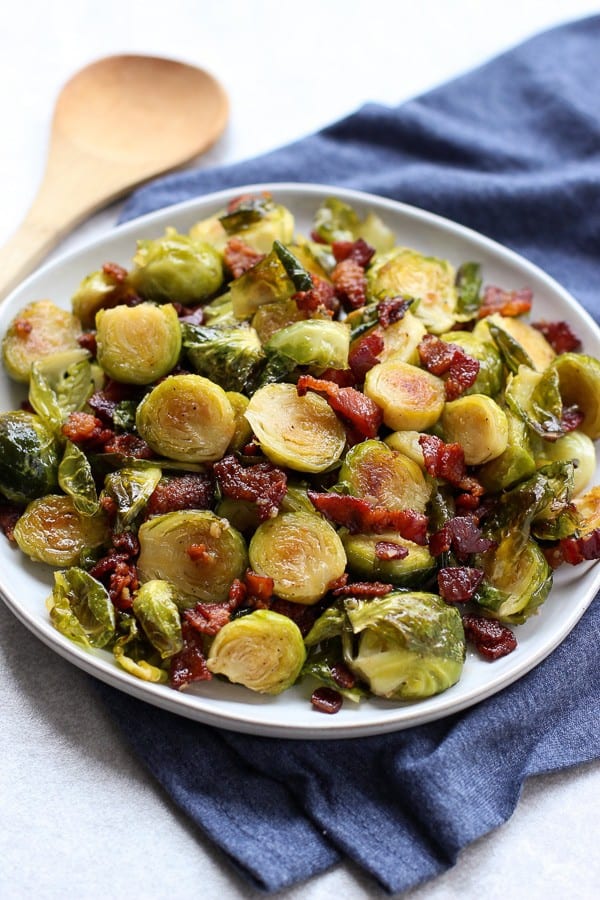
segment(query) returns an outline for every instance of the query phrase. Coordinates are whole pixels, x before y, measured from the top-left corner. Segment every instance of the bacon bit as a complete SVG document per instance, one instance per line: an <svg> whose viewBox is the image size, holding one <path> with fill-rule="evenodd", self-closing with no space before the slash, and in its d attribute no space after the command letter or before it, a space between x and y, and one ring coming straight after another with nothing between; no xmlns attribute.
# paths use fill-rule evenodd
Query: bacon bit
<svg viewBox="0 0 600 900"><path fill-rule="evenodd" d="M517 646L516 638L510 629L494 620L472 614L468 614L463 617L463 625L467 640L471 642L482 656L491 660L495 660L512 652Z"/></svg>
<svg viewBox="0 0 600 900"><path fill-rule="evenodd" d="M187 473L179 476L169 476L163 477L148 500L145 512L146 518L163 513L188 509L208 509L212 507L214 500L214 485L212 479L206 475L199 473Z"/></svg>
<svg viewBox="0 0 600 900"><path fill-rule="evenodd" d="M561 422L562 429L566 433L577 429L583 421L585 417L583 412L575 405L567 407L563 407Z"/></svg>
<svg viewBox="0 0 600 900"><path fill-rule="evenodd" d="M546 553L546 557L554 569L563 562L572 565L577 565L585 561L600 559L600 528L596 528L588 534L581 537L568 537L561 539L557 545L551 549L551 554L555 562L550 559Z"/></svg>
<svg viewBox="0 0 600 900"><path fill-rule="evenodd" d="M351 436L359 438L355 442L376 436L383 422L383 414L381 410L369 397L352 387L339 387L333 382L315 378L309 375L301 375L297 383L297 391L299 396L304 396L308 390L312 390L325 398L332 409L351 430Z"/></svg>
<svg viewBox="0 0 600 900"><path fill-rule="evenodd" d="M384 349L384 340L381 332L377 327L374 330L356 340L351 347L349 355L349 365L357 383L361 384L364 380L367 373L370 369L380 361L378 357Z"/></svg>
<svg viewBox="0 0 600 900"><path fill-rule="evenodd" d="M188 621L184 621L182 625L183 645L182 650L171 658L169 677L170 685L174 688L180 690L192 682L212 680L213 675L208 669L204 652L202 634L193 627Z"/></svg>
<svg viewBox="0 0 600 900"><path fill-rule="evenodd" d="M380 324L384 329L388 327L392 324L403 319L411 304L410 301L399 296L386 298L377 304L377 310L378 320Z"/></svg>
<svg viewBox="0 0 600 900"><path fill-rule="evenodd" d="M307 605L284 600L274 596L269 607L272 611L285 616L295 622L304 638L307 635L313 626L321 611L318 606Z"/></svg>
<svg viewBox="0 0 600 900"><path fill-rule="evenodd" d="M215 555L214 551L209 550L206 544L202 543L193 543L186 548L187 554L192 561L193 562L204 564L212 564L215 560Z"/></svg>
<svg viewBox="0 0 600 900"><path fill-rule="evenodd" d="M14 542L14 528L17 522L24 511L25 507L13 503L9 501L0 501L0 528L10 542Z"/></svg>
<svg viewBox="0 0 600 900"><path fill-rule="evenodd" d="M260 521L264 521L276 514L287 490L287 476L283 470L266 461L247 466L241 465L234 455L230 454L214 464L213 471L218 481L223 495L236 500L245 500L255 503Z"/></svg>
<svg viewBox="0 0 600 900"><path fill-rule="evenodd" d="M440 596L447 602L454 603L460 603L469 601L475 593L484 576L483 570L471 567L456 566L443 568L438 572L437 579Z"/></svg>
<svg viewBox="0 0 600 900"><path fill-rule="evenodd" d="M336 264L331 274L332 281L335 288L336 295L344 305L354 309L364 306L367 295L367 283L363 267L351 257Z"/></svg>
<svg viewBox="0 0 600 900"><path fill-rule="evenodd" d="M242 448L242 455L252 457L262 455L261 445L256 441L251 441Z"/></svg>
<svg viewBox="0 0 600 900"><path fill-rule="evenodd" d="M33 325L31 321L27 319L17 319L13 325L13 329L15 333L18 338L23 339L27 337L31 332L33 328Z"/></svg>
<svg viewBox="0 0 600 900"><path fill-rule="evenodd" d="M349 259L355 262L365 270L375 253L375 248L371 247L364 239L360 238L355 241L336 241L332 242L331 247L333 255L337 263Z"/></svg>
<svg viewBox="0 0 600 900"><path fill-rule="evenodd" d="M342 662L338 662L331 667L331 674L333 679L341 688L350 689L354 687L356 683L356 678L353 672Z"/></svg>
<svg viewBox="0 0 600 900"><path fill-rule="evenodd" d="M444 341L431 334L427 334L421 341L418 347L419 356L422 364L430 372L438 376L445 376L446 400L454 400L475 383L480 367L479 361L467 355L461 347L455 344Z"/></svg>
<svg viewBox="0 0 600 900"><path fill-rule="evenodd" d="M325 686L322 686L313 691L311 698L311 704L317 711L328 714L337 714L341 708L343 703L343 699L340 693L333 689Z"/></svg>
<svg viewBox="0 0 600 900"><path fill-rule="evenodd" d="M189 623L197 632L211 636L216 635L221 628L230 621L233 607L228 601L224 603L198 603L192 608L185 610L183 614L185 621Z"/></svg>
<svg viewBox="0 0 600 900"><path fill-rule="evenodd" d="M330 316L339 309L340 304L335 292L334 286L328 281L314 274L310 274L314 285L311 290L298 292L292 295L291 299L295 301L298 309L310 314L320 314Z"/></svg>
<svg viewBox="0 0 600 900"><path fill-rule="evenodd" d="M257 608L268 608L273 594L274 582L271 577L258 574L250 569L247 569L244 576L244 582L246 589L247 600L248 604Z"/></svg>
<svg viewBox="0 0 600 900"><path fill-rule="evenodd" d="M531 323L534 328L541 332L557 354L561 354L567 352L576 352L581 349L582 343L578 336L575 335L570 326L566 321L556 321L550 322L543 320Z"/></svg>
<svg viewBox="0 0 600 900"><path fill-rule="evenodd" d="M419 438L419 443L423 452L425 467L428 474L434 477L443 478L452 485L476 497L481 496L484 492L483 486L474 478L467 475L463 449L459 443L446 443L436 436L422 434Z"/></svg>
<svg viewBox="0 0 600 900"><path fill-rule="evenodd" d="M375 555L378 559L383 561L398 560L406 558L409 552L405 546L389 541L378 541L375 545Z"/></svg>
<svg viewBox="0 0 600 900"><path fill-rule="evenodd" d="M334 589L332 592L334 596L339 597L349 596L354 597L368 597L383 596L395 590L395 586L387 583L372 581L374 582L357 582L349 583Z"/></svg>
<svg viewBox="0 0 600 900"><path fill-rule="evenodd" d="M102 270L105 275L116 284L122 284L126 281L128 274L127 270L120 265L114 262L107 262L102 265Z"/></svg>
<svg viewBox="0 0 600 900"><path fill-rule="evenodd" d="M139 580L137 574L137 570L128 553L124 552L118 552L115 548L111 548L106 556L101 559L90 569L89 574L104 584L108 591L111 600L116 608L123 611L131 609L133 604L133 596L139 587Z"/></svg>
<svg viewBox="0 0 600 900"><path fill-rule="evenodd" d="M77 339L79 346L88 351L92 357L96 357L97 351L96 332L90 331L80 335Z"/></svg>
<svg viewBox="0 0 600 900"><path fill-rule="evenodd" d="M310 235L310 239L316 243L325 245L329 242L323 237L315 230L311 230Z"/></svg>
<svg viewBox="0 0 600 900"><path fill-rule="evenodd" d="M339 387L354 387L356 383L351 369L337 369L329 368L320 373L319 378L321 380L333 382L335 384Z"/></svg>
<svg viewBox="0 0 600 900"><path fill-rule="evenodd" d="M175 308L180 322L195 325L201 325L204 321L204 307L200 305L192 307L177 303L172 304Z"/></svg>
<svg viewBox="0 0 600 900"><path fill-rule="evenodd" d="M116 435L112 433L104 444L103 450L107 453L118 453L138 459L153 459L155 455L147 443L141 438L134 434L126 433Z"/></svg>
<svg viewBox="0 0 600 900"><path fill-rule="evenodd" d="M122 532L113 534L112 539L112 543L115 549L120 551L130 557L136 557L140 551L140 547L139 540L133 532L129 531Z"/></svg>
<svg viewBox="0 0 600 900"><path fill-rule="evenodd" d="M98 449L103 447L105 443L113 437L114 433L112 430L105 428L101 420L93 415L88 413L80 412L74 412L69 415L67 420L63 425L61 430L64 436L74 443L83 445L89 449Z"/></svg>
<svg viewBox="0 0 600 900"><path fill-rule="evenodd" d="M315 508L329 520L337 524L346 526L351 533L371 532L380 533L389 529L398 531L400 536L421 545L426 544L427 525L428 521L426 516L411 509L399 510L389 510L380 506L374 506L361 498L329 492L320 493L309 489L308 496Z"/></svg>
<svg viewBox="0 0 600 900"><path fill-rule="evenodd" d="M482 303L478 312L478 318L483 318L495 313L499 313L504 316L510 316L515 317L529 312L532 306L533 292L528 288L507 291L495 286L485 286Z"/></svg>
<svg viewBox="0 0 600 900"><path fill-rule="evenodd" d="M225 264L232 274L235 280L240 277L252 268L259 262L265 258L265 254L256 251L241 239L237 237L232 237L227 243L223 253L223 256ZM228 210L232 212L236 210Z"/></svg>
<svg viewBox="0 0 600 900"><path fill-rule="evenodd" d="M479 528L471 517L456 516L448 521L441 529L432 535L429 540L429 549L432 556L437 556L444 552L453 551L460 560L473 553L482 553L496 546L494 541L484 538Z"/></svg>

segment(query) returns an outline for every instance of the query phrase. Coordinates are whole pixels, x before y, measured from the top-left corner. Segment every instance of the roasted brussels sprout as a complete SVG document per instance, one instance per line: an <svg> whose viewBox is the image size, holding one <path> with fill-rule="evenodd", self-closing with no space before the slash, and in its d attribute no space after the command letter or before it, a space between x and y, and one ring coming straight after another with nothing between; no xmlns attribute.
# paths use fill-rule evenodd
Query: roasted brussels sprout
<svg viewBox="0 0 600 900"><path fill-rule="evenodd" d="M146 300L177 303L188 305L201 303L216 293L223 283L223 268L220 254L208 243L179 233L169 227L162 239L138 241L138 245L129 279L131 286Z"/></svg>
<svg viewBox="0 0 600 900"><path fill-rule="evenodd" d="M501 351L508 368L515 373L520 365L525 365L539 372L544 371L557 355L542 333L526 322L516 317L505 317L495 313L483 319L476 325L473 333L475 337L487 340L492 339Z"/></svg>
<svg viewBox="0 0 600 900"><path fill-rule="evenodd" d="M168 671L155 663L161 662L160 656L154 650L139 627L136 619L133 615L121 614L119 620L119 631L122 632L113 644L113 653L115 661L120 667L138 679L152 683L166 683L168 679ZM154 662L149 662L146 658L149 655L156 658Z"/></svg>
<svg viewBox="0 0 600 900"><path fill-rule="evenodd" d="M291 212L285 206L275 203L270 196L256 196L241 199L233 209L219 216L219 222L224 229L228 237L237 236L259 253L269 253L276 239L286 245L292 242L294 229L294 218Z"/></svg>
<svg viewBox="0 0 600 900"><path fill-rule="evenodd" d="M94 327L96 314L100 309L109 308L117 305L126 299L128 289L125 282L116 280L110 273L102 269L91 273L82 280L71 300L73 314L80 320L82 326L88 330Z"/></svg>
<svg viewBox="0 0 600 900"><path fill-rule="evenodd" d="M155 579L147 582L138 589L133 601L133 611L149 641L163 659L167 659L180 651L183 646L181 620L173 586L167 581Z"/></svg>
<svg viewBox="0 0 600 900"><path fill-rule="evenodd" d="M411 430L405 430L403 431L395 431L388 435L383 442L392 449L399 452L410 459L419 466L423 471L425 466L422 448L419 440L421 436L422 432Z"/></svg>
<svg viewBox="0 0 600 900"><path fill-rule="evenodd" d="M274 333L265 346L265 351L280 353L293 359L298 365L314 367L320 371L327 368L347 369L350 338L350 328L346 323L321 319L308 319L290 324Z"/></svg>
<svg viewBox="0 0 600 900"><path fill-rule="evenodd" d="M103 492L103 497L109 498L116 510L115 527L118 532L124 531L127 527L133 524L143 510L159 482L162 474L161 469L156 466L129 465L109 474L105 478Z"/></svg>
<svg viewBox="0 0 600 900"><path fill-rule="evenodd" d="M53 434L36 415L23 411L11 411L0 414L0 491L10 500L17 502L25 502L48 493L56 487L58 475L58 448Z"/></svg>
<svg viewBox="0 0 600 900"><path fill-rule="evenodd" d="M344 429L337 417L323 398L311 392L300 398L294 384L270 384L259 389L252 397L245 414L264 453L273 462L303 472L321 472L333 465L340 457L345 447L346 437Z"/></svg>
<svg viewBox="0 0 600 900"><path fill-rule="evenodd" d="M465 656L465 640L460 613L435 594L423 592L393 592L384 596L362 600L349 597L345 602L345 611L357 640L344 634L345 660L352 670L367 683L374 695L399 700L418 700L440 693L457 682L462 672Z"/></svg>
<svg viewBox="0 0 600 900"><path fill-rule="evenodd" d="M382 331L383 349L378 355L378 360L382 363L392 359L406 362L415 365L419 363L418 345L427 332L424 325L414 314L407 310L402 319L389 325Z"/></svg>
<svg viewBox="0 0 600 900"><path fill-rule="evenodd" d="M552 572L538 544L533 540L527 540L524 545L522 535L513 533L506 536L495 549L486 552L476 559L476 565L484 570L485 578L474 598L476 603L491 617L508 624L519 624L527 620L532 614L537 613L548 595L552 586Z"/></svg>
<svg viewBox="0 0 600 900"><path fill-rule="evenodd" d="M58 470L58 483L63 491L70 496L77 511L83 516L93 516L98 513L100 506L95 483L90 463L87 457L80 447L68 441L65 446L64 452Z"/></svg>
<svg viewBox="0 0 600 900"><path fill-rule="evenodd" d="M32 363L59 352L80 348L77 340L82 332L81 324L75 316L57 306L49 300L39 300L29 304L16 315L9 326L2 341L2 357L5 368L10 377L20 382L28 383Z"/></svg>
<svg viewBox="0 0 600 900"><path fill-rule="evenodd" d="M563 435L562 414L563 406L559 388L559 381L556 369L550 368L541 373L525 365L520 365L515 375L509 376L505 392L505 399L508 406L516 415L521 417L529 429L541 438L552 441ZM600 402L597 407L600 411Z"/></svg>
<svg viewBox="0 0 600 900"><path fill-rule="evenodd" d="M518 482L530 476L535 472L536 464L528 430L523 419L507 409L505 413L508 432L508 439L506 448L500 455L478 468L477 478L488 491L497 492L511 487ZM552 446L549 442L545 442L548 446Z"/></svg>
<svg viewBox="0 0 600 900"><path fill-rule="evenodd" d="M573 494L578 495L590 484L596 469L596 450L593 441L585 434L577 429L566 434L554 442L544 442L537 457L539 464L568 461L573 460L575 464Z"/></svg>
<svg viewBox="0 0 600 900"><path fill-rule="evenodd" d="M249 556L252 569L258 573L273 578L275 594L288 601L310 605L315 603L323 597L329 585L344 573L346 565L346 557L342 543L335 529L324 519L315 513L297 511L283 513L262 523L258 528L250 541Z"/></svg>
<svg viewBox="0 0 600 900"><path fill-rule="evenodd" d="M102 513L92 516L81 515L77 510L73 501L69 496L49 494L32 501L18 521L14 530L14 537L19 548L32 560L55 566L75 566L79 563L82 552L102 545L108 540L108 525Z"/></svg>
<svg viewBox="0 0 600 900"><path fill-rule="evenodd" d="M423 431L434 425L438 420L443 410L445 401L445 388L443 380L425 370L399 360L393 359L386 362L374 365L367 373L364 386L364 393L382 409L385 425L394 430L410 430Z"/></svg>
<svg viewBox="0 0 600 900"><path fill-rule="evenodd" d="M234 414L235 431L228 447L228 452L240 451L251 441L252 435L252 430L248 421L245 416L249 401L248 397L241 393L233 391L227 391L227 396L231 404Z"/></svg>
<svg viewBox="0 0 600 900"><path fill-rule="evenodd" d="M154 516L141 525L138 534L140 553L138 560L138 574L142 583L157 579L169 581L174 589L177 603L180 608L192 607L196 602L222 602L227 598L231 582L244 574L248 563L246 546L241 534L226 521L208 510L182 510Z"/></svg>
<svg viewBox="0 0 600 900"><path fill-rule="evenodd" d="M352 534L345 530L341 530L340 535L347 557L349 570L361 579L385 581L404 588L420 586L435 572L436 562L427 548L399 536L397 532L385 532L378 534ZM399 547L409 552L404 558L388 558L383 551L378 554L378 548Z"/></svg>
<svg viewBox="0 0 600 900"><path fill-rule="evenodd" d="M289 299L267 303L259 307L252 317L251 322L253 327L256 331L262 344L266 344L275 333L293 323L305 320L307 316L305 312L299 308L295 300Z"/></svg>
<svg viewBox="0 0 600 900"><path fill-rule="evenodd" d="M579 429L593 440L600 439L600 361L587 355L570 352L558 355L552 364L551 370L557 373L558 377L560 394L565 408L574 405L585 415Z"/></svg>
<svg viewBox="0 0 600 900"><path fill-rule="evenodd" d="M351 206L335 197L329 197L319 206L314 219L314 231L320 239L328 243L341 240L354 241L360 238L364 240L378 252L385 252L392 249L395 241L394 234L375 213L371 212L362 220Z"/></svg>
<svg viewBox="0 0 600 900"><path fill-rule="evenodd" d="M263 305L289 299L297 291L295 286L276 252L272 250L267 256L242 275L230 283L232 310L237 319L248 319Z"/></svg>
<svg viewBox="0 0 600 900"><path fill-rule="evenodd" d="M507 448L509 435L507 418L503 409L491 398L482 394L471 394L446 403L440 421L446 441L450 443L459 442L463 448L466 465L481 465L500 456Z"/></svg>
<svg viewBox="0 0 600 900"><path fill-rule="evenodd" d="M207 377L218 384L226 391L245 391L265 359L264 353L256 330L244 323L229 327L210 327L183 323L182 329L184 348L191 365L197 374Z"/></svg>
<svg viewBox="0 0 600 900"><path fill-rule="evenodd" d="M276 695L292 686L299 676L306 657L306 652L300 629L291 619L270 610L256 610L250 614L227 623L217 634L211 646L207 662L208 669L215 674L224 675L229 681L241 684L253 691Z"/></svg>
<svg viewBox="0 0 600 900"><path fill-rule="evenodd" d="M171 459L193 462L210 462L221 458L231 441L235 432L235 414L226 393L220 386L200 375L188 374L169 376L150 391L139 405L136 416L136 426L140 435L156 453Z"/></svg>
<svg viewBox="0 0 600 900"><path fill-rule="evenodd" d="M377 505L392 509L404 509L411 508L423 513L431 493L431 486L426 480L420 467L405 455L392 449L386 444L377 440L367 440L355 445L347 453L340 471L339 481L344 485L350 494L361 497Z"/></svg>
<svg viewBox="0 0 600 900"><path fill-rule="evenodd" d="M494 397L499 394L503 386L504 374L502 358L497 348L491 340L486 341L480 340L470 332L460 331L454 331L441 335L441 339L457 345L463 349L467 355L479 361L479 371L475 382L469 387L464 390L463 395L479 393Z"/></svg>
<svg viewBox="0 0 600 900"><path fill-rule="evenodd" d="M181 329L175 308L170 304L159 305L144 303L131 307L122 305L109 309L100 310L96 317L97 358L101 367L110 378L123 383L142 385L150 384L168 374L178 362L182 344Z"/></svg>
<svg viewBox="0 0 600 900"><path fill-rule="evenodd" d="M105 647L114 638L116 626L115 608L104 586L85 571L75 566L64 571L54 572L54 588L47 602L50 618L55 628L66 637L87 649Z"/></svg>

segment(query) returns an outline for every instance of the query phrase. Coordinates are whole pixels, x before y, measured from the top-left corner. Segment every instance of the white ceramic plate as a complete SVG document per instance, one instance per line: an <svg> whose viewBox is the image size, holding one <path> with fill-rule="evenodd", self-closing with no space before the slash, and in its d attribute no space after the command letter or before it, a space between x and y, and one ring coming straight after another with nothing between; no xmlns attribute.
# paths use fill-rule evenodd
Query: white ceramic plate
<svg viewBox="0 0 600 900"><path fill-rule="evenodd" d="M201 683L184 692L138 680L118 668L107 651L84 652L52 628L44 605L52 583L51 568L31 562L0 536L0 589L8 606L29 629L56 652L94 676L131 695L175 713L219 727L269 736L322 739L363 736L403 729L455 713L491 695L517 680L551 653L576 624L600 587L600 567L592 564L557 571L552 592L538 615L517 630L518 648L511 654L490 664L469 651L461 681L445 693L415 704L398 704L374 698L357 705L346 701L340 713L330 716L314 711L309 701L311 686L302 684L275 698L258 695L240 687L217 681ZM160 236L168 225L186 232L196 221L213 213L238 194L265 189L295 213L298 232L308 234L314 212L322 199L333 194L348 201L363 215L373 209L396 231L398 242L432 255L450 259L455 265L470 259L482 263L485 282L511 289L527 286L534 291L534 310L536 318L566 319L584 340L586 351L600 358L600 329L571 296L548 275L510 250L470 230L429 213L373 195L323 186L300 184L270 184L233 189L177 205L146 216L118 228L105 237L41 269L18 288L0 308L0 335L18 310L33 299L50 298L68 309L72 293L83 277L107 260L130 266L136 239ZM16 408L23 398L23 391L0 374L0 410ZM596 483L600 482L600 470L596 472Z"/></svg>

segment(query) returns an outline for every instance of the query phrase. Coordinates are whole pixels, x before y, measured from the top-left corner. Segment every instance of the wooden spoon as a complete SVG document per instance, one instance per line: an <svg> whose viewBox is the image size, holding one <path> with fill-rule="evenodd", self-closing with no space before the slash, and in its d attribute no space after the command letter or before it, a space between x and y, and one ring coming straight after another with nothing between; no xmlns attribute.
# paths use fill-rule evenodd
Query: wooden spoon
<svg viewBox="0 0 600 900"><path fill-rule="evenodd" d="M0 299L37 266L68 232L92 213L147 179L188 162L213 144L223 131L228 117L228 99L222 87L211 75L193 66L157 57L122 55L102 59L86 67L69 80L59 95L54 112L46 170L37 195L21 226L0 251Z"/></svg>

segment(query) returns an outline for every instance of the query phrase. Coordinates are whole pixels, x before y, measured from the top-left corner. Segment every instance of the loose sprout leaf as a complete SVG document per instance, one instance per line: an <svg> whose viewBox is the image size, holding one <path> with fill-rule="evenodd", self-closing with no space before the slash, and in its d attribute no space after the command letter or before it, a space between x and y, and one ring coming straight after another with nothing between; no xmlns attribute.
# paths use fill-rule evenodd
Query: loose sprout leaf
<svg viewBox="0 0 600 900"><path fill-rule="evenodd" d="M311 276L293 253L288 249L277 239L272 246L275 251L286 271L293 283L296 291L310 291L313 287L313 280Z"/></svg>
<svg viewBox="0 0 600 900"><path fill-rule="evenodd" d="M175 590L169 582L162 580L152 580L142 585L137 592L133 602L133 610L151 644L160 654L161 658L167 659L179 652L183 647L183 641L181 621L175 597Z"/></svg>
<svg viewBox="0 0 600 900"><path fill-rule="evenodd" d="M57 571L54 575L54 587L49 603L51 619L59 631L82 645L100 648L107 646L115 637L116 619L114 607L104 586L82 569L75 567L62 571Z"/></svg>
<svg viewBox="0 0 600 900"><path fill-rule="evenodd" d="M465 262L458 268L456 275L456 293L457 297L456 316L456 321L468 321L476 317L481 305L481 298L480 294L482 283L481 267L479 263L473 262Z"/></svg>
<svg viewBox="0 0 600 900"><path fill-rule="evenodd" d="M117 530L121 531L134 522L143 509L160 480L162 474L161 469L156 466L143 467L135 466L129 466L110 474L105 478L104 487L104 494L109 497L115 502L117 510Z"/></svg>
<svg viewBox="0 0 600 900"><path fill-rule="evenodd" d="M335 241L353 241L357 235L360 224L360 220L355 210L349 205L334 197L328 197L316 211L314 219L314 232L324 241L331 244Z"/></svg>
<svg viewBox="0 0 600 900"><path fill-rule="evenodd" d="M113 653L116 663L130 674L142 680L154 683L166 683L168 679L168 674L166 670L155 664L147 661L146 657L151 653L152 649L148 642L142 636L136 620L133 616L123 615L120 618L119 627L124 633L117 638L113 647Z"/></svg>
<svg viewBox="0 0 600 900"><path fill-rule="evenodd" d="M85 454L79 447L67 440L58 471L58 482L63 491L72 498L76 509L84 516L93 516L99 511L99 501L90 463Z"/></svg>
<svg viewBox="0 0 600 900"><path fill-rule="evenodd" d="M348 700L357 703L368 694L367 690L356 684L351 687L344 687L335 677L335 668L342 660L343 656L340 642L329 641L325 647L316 648L310 651L301 672L302 676L308 676L314 678L322 684L335 690Z"/></svg>
<svg viewBox="0 0 600 900"><path fill-rule="evenodd" d="M228 234L235 234L258 222L266 216L274 208L274 204L270 198L262 197L248 197L240 200L235 206L233 210L219 216L219 221Z"/></svg>
<svg viewBox="0 0 600 900"><path fill-rule="evenodd" d="M529 428L540 437L547 440L555 440L565 434L562 422L562 403L556 370L548 369L541 374L527 366L521 365L515 374L508 381L505 393L506 402L511 410L523 419Z"/></svg>
<svg viewBox="0 0 600 900"><path fill-rule="evenodd" d="M60 437L62 425L71 412L81 411L94 391L94 384L88 352L82 349L63 352L52 357L48 357L32 364L29 391L29 402L41 419Z"/></svg>
<svg viewBox="0 0 600 900"><path fill-rule="evenodd" d="M490 321L487 324L490 334L498 348L503 358L506 365L510 371L516 374L520 366L524 366L534 369L534 364L526 349L515 339L511 333L494 322Z"/></svg>
<svg viewBox="0 0 600 900"><path fill-rule="evenodd" d="M0 490L8 500L20 503L42 496L52 491L57 486L58 466L58 446L54 434L39 417L28 412L18 410L0 413Z"/></svg>

